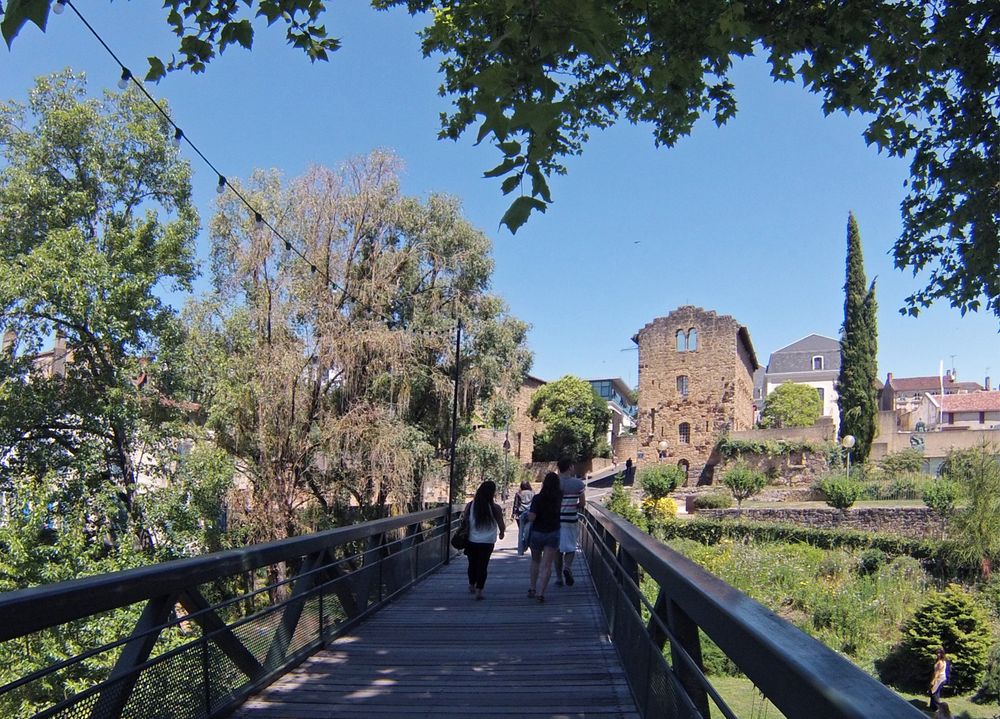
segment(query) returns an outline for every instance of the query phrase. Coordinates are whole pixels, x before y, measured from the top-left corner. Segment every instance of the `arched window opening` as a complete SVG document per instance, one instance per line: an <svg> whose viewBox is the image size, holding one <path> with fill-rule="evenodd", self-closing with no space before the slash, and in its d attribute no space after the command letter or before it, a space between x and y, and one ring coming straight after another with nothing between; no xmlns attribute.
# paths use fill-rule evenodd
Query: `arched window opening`
<svg viewBox="0 0 1000 719"><path fill-rule="evenodd" d="M691 328L688 334L688 338L687 347L688 351L693 351L697 350L698 338L698 333L696 328Z"/></svg>
<svg viewBox="0 0 1000 719"><path fill-rule="evenodd" d="M690 444L690 424L686 422L679 424L679 439L680 443L685 444Z"/></svg>
<svg viewBox="0 0 1000 719"><path fill-rule="evenodd" d="M687 344L687 337L683 330L677 330L676 335L676 351L681 352L685 351Z"/></svg>
<svg viewBox="0 0 1000 719"><path fill-rule="evenodd" d="M685 459L681 459L678 463L678 467L683 470L684 474L684 480L682 484L686 485L687 481L689 477L689 462Z"/></svg>
<svg viewBox="0 0 1000 719"><path fill-rule="evenodd" d="M812 359L812 370L824 370L824 358L821 356L814 356Z"/></svg>

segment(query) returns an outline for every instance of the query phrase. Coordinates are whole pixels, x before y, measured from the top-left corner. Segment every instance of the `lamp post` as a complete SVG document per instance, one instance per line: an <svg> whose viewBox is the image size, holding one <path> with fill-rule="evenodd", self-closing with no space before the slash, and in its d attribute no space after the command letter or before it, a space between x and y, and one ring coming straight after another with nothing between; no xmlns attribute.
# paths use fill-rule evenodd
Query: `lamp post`
<svg viewBox="0 0 1000 719"><path fill-rule="evenodd" d="M849 434L842 437L841 444L847 451L846 470L846 478L850 480L850 470L851 450L856 442L856 438L852 435Z"/></svg>
<svg viewBox="0 0 1000 719"><path fill-rule="evenodd" d="M509 441L509 426L502 446L504 455L504 468L503 483L502 498L505 502L509 493L510 478L508 466L508 461L511 444Z"/></svg>
<svg viewBox="0 0 1000 719"><path fill-rule="evenodd" d="M658 458L661 459L666 456L666 452L669 446L665 440L661 440L657 445L658 451Z"/></svg>

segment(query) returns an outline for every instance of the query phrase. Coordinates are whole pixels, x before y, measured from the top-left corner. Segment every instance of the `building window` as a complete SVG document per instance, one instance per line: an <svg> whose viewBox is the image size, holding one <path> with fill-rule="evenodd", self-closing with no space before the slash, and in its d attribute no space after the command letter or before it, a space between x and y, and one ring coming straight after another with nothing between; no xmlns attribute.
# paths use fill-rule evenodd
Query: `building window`
<svg viewBox="0 0 1000 719"><path fill-rule="evenodd" d="M687 343L687 337L682 329L676 332L676 351L681 352L685 351Z"/></svg>
<svg viewBox="0 0 1000 719"><path fill-rule="evenodd" d="M650 434L655 433L656 426L655 421L656 423L656 410L651 408L650 413L651 423L651 427Z"/></svg>
<svg viewBox="0 0 1000 719"><path fill-rule="evenodd" d="M696 328L691 328L688 333L687 346L688 351L693 351L697 350L698 334Z"/></svg>
<svg viewBox="0 0 1000 719"><path fill-rule="evenodd" d="M681 485L686 485L688 479L689 473L689 462L685 459L681 459L678 463L678 467L682 469L684 473L684 480Z"/></svg>
<svg viewBox="0 0 1000 719"><path fill-rule="evenodd" d="M680 443L685 444L690 444L690 424L686 422L679 424L679 439Z"/></svg>
<svg viewBox="0 0 1000 719"><path fill-rule="evenodd" d="M981 424L985 424L985 413L986 412L983 411L979 412L979 423Z"/></svg>
<svg viewBox="0 0 1000 719"><path fill-rule="evenodd" d="M677 376L676 381L677 390L680 395L684 397L688 396L688 376L684 375L679 375L681 376Z"/></svg>
<svg viewBox="0 0 1000 719"><path fill-rule="evenodd" d="M812 370L824 370L824 358L821 356L814 356L812 359Z"/></svg>
<svg viewBox="0 0 1000 719"><path fill-rule="evenodd" d="M823 404L825 400L825 393L823 388L816 388L818 393L821 404Z"/></svg>
<svg viewBox="0 0 1000 719"><path fill-rule="evenodd" d="M947 422L950 426L954 424L954 413L950 412L948 413L947 414Z"/></svg>

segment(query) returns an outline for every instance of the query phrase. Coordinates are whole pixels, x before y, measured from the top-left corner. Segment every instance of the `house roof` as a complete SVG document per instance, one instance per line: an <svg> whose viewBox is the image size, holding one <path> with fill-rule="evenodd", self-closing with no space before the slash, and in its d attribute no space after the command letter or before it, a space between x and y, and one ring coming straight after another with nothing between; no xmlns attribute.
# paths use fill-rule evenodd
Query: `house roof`
<svg viewBox="0 0 1000 719"><path fill-rule="evenodd" d="M892 377L886 384L896 391L924 391L929 392L941 389L941 380L940 376L922 376L920 377ZM983 389L977 382L957 382L945 375L943 385L946 390L966 390L972 393Z"/></svg>
<svg viewBox="0 0 1000 719"><path fill-rule="evenodd" d="M632 390L631 389L624 380L619 377L599 377L586 380L591 384L603 381L610 381L619 393L626 399L630 396Z"/></svg>
<svg viewBox="0 0 1000 719"><path fill-rule="evenodd" d="M840 342L836 339L814 333L800 339L786 346L772 352L772 357L776 354L788 352L816 352L840 351Z"/></svg>
<svg viewBox="0 0 1000 719"><path fill-rule="evenodd" d="M1000 411L1000 391L980 391L962 394L942 395L927 395L934 405L941 407L942 411L951 412L995 412Z"/></svg>

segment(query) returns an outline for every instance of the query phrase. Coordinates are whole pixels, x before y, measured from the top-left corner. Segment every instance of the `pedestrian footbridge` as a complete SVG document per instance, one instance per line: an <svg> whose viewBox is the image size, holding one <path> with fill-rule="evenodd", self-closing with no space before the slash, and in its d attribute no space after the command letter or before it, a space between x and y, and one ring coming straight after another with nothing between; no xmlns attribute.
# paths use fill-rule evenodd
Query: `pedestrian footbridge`
<svg viewBox="0 0 1000 719"><path fill-rule="evenodd" d="M464 559L451 550L447 537L458 516L445 507L267 544L0 595L0 641L43 667L11 678L8 666L0 693L0 716L64 719L255 719L515 717L612 719L737 717L725 698L702 672L702 644L708 636L740 668L768 717L917 719L922 713L837 654L599 505L591 503L584 514L574 587L549 588L545 605L526 597L529 558L516 555L510 535L493 556L484 602L468 594Z"/></svg>

